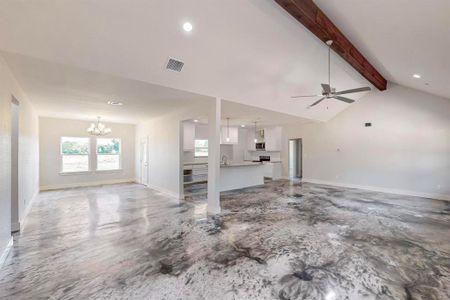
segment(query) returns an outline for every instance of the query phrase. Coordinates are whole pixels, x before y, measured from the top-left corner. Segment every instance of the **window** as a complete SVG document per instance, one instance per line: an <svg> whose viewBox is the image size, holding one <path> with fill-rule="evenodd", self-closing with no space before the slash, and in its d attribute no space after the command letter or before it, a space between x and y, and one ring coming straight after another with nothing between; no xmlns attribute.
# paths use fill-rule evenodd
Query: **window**
<svg viewBox="0 0 450 300"><path fill-rule="evenodd" d="M208 155L208 140L197 140L196 138L195 143L195 157L207 157Z"/></svg>
<svg viewBox="0 0 450 300"><path fill-rule="evenodd" d="M121 151L121 140L114 138L97 138L96 150L97 158L97 170L119 170L121 167L121 157L120 159Z"/></svg>
<svg viewBox="0 0 450 300"><path fill-rule="evenodd" d="M89 171L89 138L69 137L61 137L61 150L62 164L62 168L61 172L65 173L74 172L82 172Z"/></svg>

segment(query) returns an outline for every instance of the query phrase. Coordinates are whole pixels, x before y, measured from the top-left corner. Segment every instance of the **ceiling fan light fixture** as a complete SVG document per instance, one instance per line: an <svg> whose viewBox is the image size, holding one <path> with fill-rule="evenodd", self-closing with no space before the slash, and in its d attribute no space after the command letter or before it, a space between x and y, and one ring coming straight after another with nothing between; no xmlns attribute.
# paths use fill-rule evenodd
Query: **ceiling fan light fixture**
<svg viewBox="0 0 450 300"><path fill-rule="evenodd" d="M114 101L111 100L107 102L108 105L117 106L122 106L123 104L122 102Z"/></svg>
<svg viewBox="0 0 450 300"><path fill-rule="evenodd" d="M97 118L97 123L91 123L89 127L87 128L87 132L91 135L98 136L102 136L110 134L113 131L108 127L106 127L106 125L100 122L100 117Z"/></svg>
<svg viewBox="0 0 450 300"><path fill-rule="evenodd" d="M326 43L328 46L328 83L321 83L322 91L322 95L300 96L293 96L290 98L319 97L323 97L306 107L307 109L311 108L326 99L335 99L347 103L352 103L355 101L346 97L342 97L339 95L368 91L372 89L369 87L364 87L351 89L340 91L336 91L336 89L331 86L331 46L334 42L331 40L327 40Z"/></svg>

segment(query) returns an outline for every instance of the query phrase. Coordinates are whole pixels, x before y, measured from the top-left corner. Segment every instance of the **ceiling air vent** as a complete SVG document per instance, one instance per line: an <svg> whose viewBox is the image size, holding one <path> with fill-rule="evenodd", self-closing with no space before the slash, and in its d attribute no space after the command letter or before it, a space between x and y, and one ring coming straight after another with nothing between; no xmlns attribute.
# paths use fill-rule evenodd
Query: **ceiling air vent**
<svg viewBox="0 0 450 300"><path fill-rule="evenodd" d="M182 69L184 65L184 62L171 58L170 57L167 63L166 68L167 69L172 70L178 72L180 72Z"/></svg>

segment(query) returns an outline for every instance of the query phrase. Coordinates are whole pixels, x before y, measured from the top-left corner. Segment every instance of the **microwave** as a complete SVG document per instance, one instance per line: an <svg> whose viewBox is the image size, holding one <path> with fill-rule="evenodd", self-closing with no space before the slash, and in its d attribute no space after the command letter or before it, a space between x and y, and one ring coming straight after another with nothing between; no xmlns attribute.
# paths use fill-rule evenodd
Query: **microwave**
<svg viewBox="0 0 450 300"><path fill-rule="evenodd" d="M265 150L265 143L263 142L257 142L256 145L256 150Z"/></svg>

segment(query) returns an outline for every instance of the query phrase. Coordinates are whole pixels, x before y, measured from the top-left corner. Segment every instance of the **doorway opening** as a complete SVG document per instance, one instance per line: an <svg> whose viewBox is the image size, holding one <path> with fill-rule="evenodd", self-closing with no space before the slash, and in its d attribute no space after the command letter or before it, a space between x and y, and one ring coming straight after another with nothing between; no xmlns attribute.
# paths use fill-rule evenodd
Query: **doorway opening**
<svg viewBox="0 0 450 300"><path fill-rule="evenodd" d="M289 139L288 152L288 160L289 178L294 179L298 179L302 178L302 140L301 138L298 138L294 139Z"/></svg>
<svg viewBox="0 0 450 300"><path fill-rule="evenodd" d="M19 101L12 95L11 104L11 231L16 232L20 231L19 212L19 157L19 114L20 110Z"/></svg>

